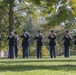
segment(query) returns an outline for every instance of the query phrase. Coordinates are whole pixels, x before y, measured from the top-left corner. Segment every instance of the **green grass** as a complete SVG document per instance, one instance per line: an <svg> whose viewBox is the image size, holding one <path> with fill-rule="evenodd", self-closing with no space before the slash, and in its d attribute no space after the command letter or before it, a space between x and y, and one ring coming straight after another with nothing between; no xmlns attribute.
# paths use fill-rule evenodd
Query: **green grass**
<svg viewBox="0 0 76 75"><path fill-rule="evenodd" d="M24 59L0 59L0 75L76 75L76 57L65 58L63 57L58 57L54 59L53 57L53 59L46 57L47 58L39 59L34 58Z"/></svg>

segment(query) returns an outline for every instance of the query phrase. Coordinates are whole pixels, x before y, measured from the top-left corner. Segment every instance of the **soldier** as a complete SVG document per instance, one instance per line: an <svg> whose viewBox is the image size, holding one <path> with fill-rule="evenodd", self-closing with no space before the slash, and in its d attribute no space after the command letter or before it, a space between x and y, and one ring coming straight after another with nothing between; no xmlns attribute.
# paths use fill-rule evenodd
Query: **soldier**
<svg viewBox="0 0 76 75"><path fill-rule="evenodd" d="M42 48L43 44L42 40L43 38L42 34L38 29L38 33L34 39L35 40L37 40L37 58L42 58Z"/></svg>
<svg viewBox="0 0 76 75"><path fill-rule="evenodd" d="M49 37L47 38L51 41L49 41L50 51L50 57L53 58L53 54L55 59L56 57L56 53L55 49L56 43L56 34L53 29L52 31L51 29L51 33Z"/></svg>
<svg viewBox="0 0 76 75"><path fill-rule="evenodd" d="M14 48L13 50L14 46L14 38L15 40L14 36L14 32L12 31L10 31L10 33L8 37L7 38L9 41L9 58L14 58Z"/></svg>
<svg viewBox="0 0 76 75"><path fill-rule="evenodd" d="M70 34L69 30L66 30L66 33L63 38L64 40L64 53L65 57L69 57L70 52L69 54L69 52L71 43L70 45L70 42L72 38Z"/></svg>
<svg viewBox="0 0 76 75"><path fill-rule="evenodd" d="M23 38L22 44L23 54L23 58L25 58L25 55L27 59L28 57L28 52L29 40L30 35L28 35L30 34L26 31L25 30L23 35L21 35L21 38Z"/></svg>
<svg viewBox="0 0 76 75"><path fill-rule="evenodd" d="M15 40L14 38L14 45L15 53L15 57L16 59L18 55L18 51L19 43L19 38L17 32L14 32L14 36Z"/></svg>

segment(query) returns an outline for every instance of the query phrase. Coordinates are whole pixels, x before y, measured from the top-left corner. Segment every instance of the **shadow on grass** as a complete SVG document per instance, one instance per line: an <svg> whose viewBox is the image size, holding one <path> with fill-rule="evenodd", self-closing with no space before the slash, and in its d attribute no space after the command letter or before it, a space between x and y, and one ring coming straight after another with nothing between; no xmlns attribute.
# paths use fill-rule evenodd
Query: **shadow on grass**
<svg viewBox="0 0 76 75"><path fill-rule="evenodd" d="M17 59L17 60L11 60L10 59L8 60L6 59L6 60L2 60L0 61L0 72L5 72L5 71L13 71L14 73L15 71L20 71L23 72L23 71L31 71L31 70L42 70L45 69L45 70L54 70L55 71L56 70L57 71L57 70L62 70L62 71L76 71L76 65L74 64L73 65L70 64L70 65L69 64L66 64L67 61L68 63L71 62L72 63L72 62L76 62L76 59L48 59L48 60L47 59L32 59L32 60L29 60L29 59L26 60L26 59ZM51 64L48 64L50 62L50 63L56 62L56 63L62 63L63 62L64 64L63 65L58 65L54 63L52 66ZM38 65L39 62L41 63L41 65ZM43 61L45 64L43 65ZM45 65L47 61L47 65ZM27 63L28 63L28 66ZM36 63L34 64L34 63ZM33 62L33 63L32 62ZM30 63L30 64L29 64ZM32 63L32 64L31 63ZM36 64L37 64L37 65ZM66 65L65 65L66 64Z"/></svg>
<svg viewBox="0 0 76 75"><path fill-rule="evenodd" d="M4 64L13 63L26 63L31 62L29 63L34 62L76 62L76 59L69 60L71 59L67 60L67 59L62 60L60 59L61 60L57 59L58 60L54 59L52 60L50 59L46 60L48 59L41 59L37 60L39 59L34 60L36 59L31 60L27 59L29 60L24 59L18 60L20 59L16 60L10 60L9 58L9 61L0 61L0 63L6 63ZM6 60L7 60L7 59L6 58Z"/></svg>
<svg viewBox="0 0 76 75"><path fill-rule="evenodd" d="M10 71L14 72L17 71L21 71L21 72L25 71L38 70L44 70L42 69L49 70L55 70L53 71L57 70L68 71L76 71L76 65L57 65L59 66L55 65L47 65L49 66L43 65L38 65L40 66L36 65L16 65L12 66L14 65L8 66L2 66L1 64L0 68L0 72Z"/></svg>

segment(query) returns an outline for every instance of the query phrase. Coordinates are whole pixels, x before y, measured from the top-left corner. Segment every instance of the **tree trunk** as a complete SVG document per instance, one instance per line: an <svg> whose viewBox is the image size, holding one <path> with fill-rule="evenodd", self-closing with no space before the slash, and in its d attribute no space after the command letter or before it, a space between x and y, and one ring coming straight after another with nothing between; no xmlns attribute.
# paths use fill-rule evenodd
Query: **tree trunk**
<svg viewBox="0 0 76 75"><path fill-rule="evenodd" d="M14 0L10 0L10 4L9 15L9 31L13 29L14 21L14 13L13 9L14 5Z"/></svg>

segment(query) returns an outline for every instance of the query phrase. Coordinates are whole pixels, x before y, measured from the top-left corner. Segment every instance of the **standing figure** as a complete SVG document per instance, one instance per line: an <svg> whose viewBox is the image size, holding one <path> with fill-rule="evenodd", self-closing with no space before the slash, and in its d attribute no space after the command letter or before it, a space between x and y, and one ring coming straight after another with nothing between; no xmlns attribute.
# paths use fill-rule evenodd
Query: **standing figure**
<svg viewBox="0 0 76 75"><path fill-rule="evenodd" d="M8 37L7 38L9 41L9 58L14 58L14 38L15 40L14 36L14 32L12 31L10 31L10 33Z"/></svg>
<svg viewBox="0 0 76 75"><path fill-rule="evenodd" d="M29 41L29 37L30 37L28 32L26 31L25 30L23 35L21 35L21 38L23 38L22 45L23 54L23 58L25 58L25 55L27 59L29 54L28 55L29 50L28 52Z"/></svg>
<svg viewBox="0 0 76 75"><path fill-rule="evenodd" d="M56 57L56 53L55 49L56 43L56 34L53 29L52 31L51 29L51 33L49 37L47 38L51 41L49 41L50 51L50 57L53 58L53 55L55 59Z"/></svg>
<svg viewBox="0 0 76 75"><path fill-rule="evenodd" d="M19 43L19 38L17 32L14 32L14 36L15 40L14 38L14 45L15 53L15 57L16 59L18 55L18 51Z"/></svg>
<svg viewBox="0 0 76 75"><path fill-rule="evenodd" d="M69 57L70 53L70 50L69 52L71 43L70 42L72 38L68 30L66 30L66 33L63 38L64 42L64 55L65 57Z"/></svg>
<svg viewBox="0 0 76 75"><path fill-rule="evenodd" d="M35 40L37 40L37 58L42 58L42 48L43 44L42 40L43 38L42 34L38 29L38 33L34 39Z"/></svg>

